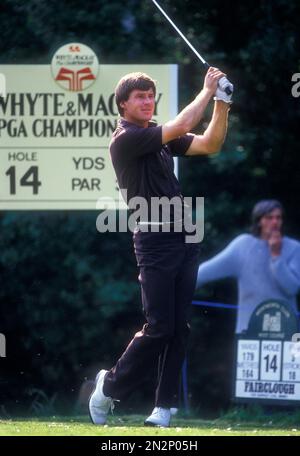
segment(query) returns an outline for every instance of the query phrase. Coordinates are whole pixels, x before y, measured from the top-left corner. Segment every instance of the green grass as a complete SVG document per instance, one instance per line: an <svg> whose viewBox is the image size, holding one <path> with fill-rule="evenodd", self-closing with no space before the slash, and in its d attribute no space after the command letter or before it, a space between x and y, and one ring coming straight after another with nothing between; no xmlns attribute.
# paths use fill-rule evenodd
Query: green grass
<svg viewBox="0 0 300 456"><path fill-rule="evenodd" d="M76 417L60 417L54 416L46 418L22 418L0 420L0 436L290 436L300 436L300 425L299 412L289 416L282 414L267 416L243 416L243 413L233 411L215 420L205 420L187 417L174 417L170 428L166 429L160 428L149 428L143 426L144 415L115 415L109 417L107 425L103 426L95 426L90 423L89 418L84 416Z"/></svg>

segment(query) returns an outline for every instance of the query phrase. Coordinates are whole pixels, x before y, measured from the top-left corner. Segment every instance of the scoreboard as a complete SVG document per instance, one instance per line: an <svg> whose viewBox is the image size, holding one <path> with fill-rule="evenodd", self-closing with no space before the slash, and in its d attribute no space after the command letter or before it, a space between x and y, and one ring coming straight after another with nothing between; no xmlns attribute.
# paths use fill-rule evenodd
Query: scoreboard
<svg viewBox="0 0 300 456"><path fill-rule="evenodd" d="M286 303L270 300L260 304L254 312L250 320L248 330L243 334L237 335L235 347L236 358L235 367L234 390L233 394L235 402L244 402L259 401L269 403L300 404L300 342L293 341L293 335L297 333L298 326L297 317Z"/></svg>

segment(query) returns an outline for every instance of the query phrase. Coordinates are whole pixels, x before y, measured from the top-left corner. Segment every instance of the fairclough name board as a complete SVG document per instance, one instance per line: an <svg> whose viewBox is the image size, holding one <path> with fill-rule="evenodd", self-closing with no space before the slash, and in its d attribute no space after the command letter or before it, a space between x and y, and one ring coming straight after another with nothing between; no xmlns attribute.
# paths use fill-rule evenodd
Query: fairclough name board
<svg viewBox="0 0 300 456"><path fill-rule="evenodd" d="M235 398L261 399L288 401L300 401L300 353L299 344L290 341L266 340L250 340L238 339L237 362L236 378L235 387Z"/></svg>

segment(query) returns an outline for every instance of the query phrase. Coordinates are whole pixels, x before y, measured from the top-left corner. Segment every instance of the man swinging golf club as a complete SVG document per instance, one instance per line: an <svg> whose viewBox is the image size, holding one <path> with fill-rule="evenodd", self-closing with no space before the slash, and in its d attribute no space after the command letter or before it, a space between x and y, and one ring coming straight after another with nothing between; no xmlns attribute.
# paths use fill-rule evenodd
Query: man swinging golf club
<svg viewBox="0 0 300 456"><path fill-rule="evenodd" d="M94 424L102 425L106 423L108 413L115 400L120 400L138 388L146 373L148 363L158 360L159 368L154 410L145 421L145 425L169 427L171 414L170 408L175 406L174 401L177 392L182 364L185 356L189 330L187 315L192 298L197 276L199 243L186 243L184 225L180 232L171 228L179 224L178 214L172 212L169 220L139 220L133 235L135 252L138 264L143 306L146 322L141 330L135 335L118 361L109 371L100 370L96 378L95 389L90 398L89 405L90 416ZM155 82L144 73L132 73L125 76L119 81L115 91L116 101L121 118L110 142L110 152L120 189L126 189L129 200L135 197L144 197L150 208L152 197L182 198L178 182L173 171L173 156L192 156L212 154L219 151L224 141L227 129L227 122L233 87L231 84L230 95L218 85L218 81L225 76L219 69L210 67L206 73L203 88L192 102L172 120L159 126L151 121L154 112L156 91ZM199 123L208 104L213 96L215 101L212 118L203 136L189 133ZM168 222L168 231L163 230Z"/></svg>

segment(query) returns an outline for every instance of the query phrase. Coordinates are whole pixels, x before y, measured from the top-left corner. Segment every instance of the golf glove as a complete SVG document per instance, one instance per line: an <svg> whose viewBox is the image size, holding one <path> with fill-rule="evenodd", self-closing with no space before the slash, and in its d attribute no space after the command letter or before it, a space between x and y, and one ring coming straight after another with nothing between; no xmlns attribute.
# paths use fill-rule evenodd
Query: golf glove
<svg viewBox="0 0 300 456"><path fill-rule="evenodd" d="M232 103L232 99L231 101L233 90L233 84L232 84L224 77L222 77L219 81L217 91L216 89L214 100L216 101L220 100L230 104ZM224 90L228 87L231 91L230 95Z"/></svg>

